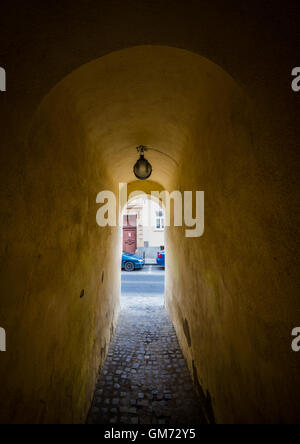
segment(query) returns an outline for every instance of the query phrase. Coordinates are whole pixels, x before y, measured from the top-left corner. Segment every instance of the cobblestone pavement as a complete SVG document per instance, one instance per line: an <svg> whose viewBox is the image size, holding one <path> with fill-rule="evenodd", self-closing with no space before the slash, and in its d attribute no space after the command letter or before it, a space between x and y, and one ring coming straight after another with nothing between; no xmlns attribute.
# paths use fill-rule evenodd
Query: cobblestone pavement
<svg viewBox="0 0 300 444"><path fill-rule="evenodd" d="M203 418L199 402L195 394L189 372L178 343L177 337L163 305L163 297L161 293L153 293L153 288L157 288L157 281L149 292L142 295L137 291L132 294L126 292L116 333L111 345L106 362L99 377L95 394L88 421L91 424L201 424L205 422ZM144 289L147 283L151 285L152 279L148 280L145 272L141 281Z"/></svg>

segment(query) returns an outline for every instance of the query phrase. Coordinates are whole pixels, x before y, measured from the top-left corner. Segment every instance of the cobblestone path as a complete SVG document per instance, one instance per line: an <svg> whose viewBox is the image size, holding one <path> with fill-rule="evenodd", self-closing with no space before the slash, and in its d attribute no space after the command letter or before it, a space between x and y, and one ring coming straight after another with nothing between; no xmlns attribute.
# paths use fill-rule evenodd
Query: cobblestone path
<svg viewBox="0 0 300 444"><path fill-rule="evenodd" d="M100 375L88 421L91 424L194 424L200 424L204 423L201 409L193 387L191 378L173 327L164 308L162 298L151 298L151 306L148 297L136 296L123 305L116 333L111 345L106 362Z"/></svg>

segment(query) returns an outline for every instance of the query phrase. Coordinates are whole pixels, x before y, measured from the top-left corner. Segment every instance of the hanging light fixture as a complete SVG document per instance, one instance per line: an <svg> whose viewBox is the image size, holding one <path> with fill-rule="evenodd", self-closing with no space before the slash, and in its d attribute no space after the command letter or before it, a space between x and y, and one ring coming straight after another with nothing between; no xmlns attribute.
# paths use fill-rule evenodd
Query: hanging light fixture
<svg viewBox="0 0 300 444"><path fill-rule="evenodd" d="M140 156L139 160L136 163L134 167L134 173L136 177L140 180L145 180L149 178L151 176L152 172L152 167L151 165L145 157L144 154L148 149L144 146L142 145L136 148Z"/></svg>

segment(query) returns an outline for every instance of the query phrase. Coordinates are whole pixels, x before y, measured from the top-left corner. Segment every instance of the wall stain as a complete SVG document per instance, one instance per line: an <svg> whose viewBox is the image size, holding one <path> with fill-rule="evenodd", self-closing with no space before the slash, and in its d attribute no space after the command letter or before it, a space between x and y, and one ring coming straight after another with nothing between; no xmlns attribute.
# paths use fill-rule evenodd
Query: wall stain
<svg viewBox="0 0 300 444"><path fill-rule="evenodd" d="M213 410L211 396L209 392L207 390L206 395L205 395L204 391L199 381L197 370L195 365L195 361L193 359L192 363L193 367L193 377L197 393L200 399L201 405L203 412L203 413L208 424L216 424L214 412Z"/></svg>
<svg viewBox="0 0 300 444"><path fill-rule="evenodd" d="M107 348L106 340L104 337L104 345L101 349L101 363L103 363L106 356L106 352Z"/></svg>
<svg viewBox="0 0 300 444"><path fill-rule="evenodd" d="M192 342L190 332L189 325L187 320L186 318L183 322L183 328L184 332L189 348L191 348Z"/></svg>
<svg viewBox="0 0 300 444"><path fill-rule="evenodd" d="M40 411L39 415L38 424L44 424L47 408L47 404L44 400L40 400Z"/></svg>
<svg viewBox="0 0 300 444"><path fill-rule="evenodd" d="M110 333L110 343L113 339L115 330L114 327L114 326L115 325L111 324Z"/></svg>

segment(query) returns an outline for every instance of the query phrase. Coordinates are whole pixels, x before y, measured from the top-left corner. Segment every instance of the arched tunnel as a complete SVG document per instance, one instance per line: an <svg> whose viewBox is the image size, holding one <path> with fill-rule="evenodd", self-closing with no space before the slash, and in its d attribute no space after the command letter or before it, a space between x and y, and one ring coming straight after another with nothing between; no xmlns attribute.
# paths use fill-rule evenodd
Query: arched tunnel
<svg viewBox="0 0 300 444"><path fill-rule="evenodd" d="M94 1L86 11L80 0L70 12L66 3L51 10L40 8L38 22L35 2L27 2L24 12L27 24L8 7L3 33L9 42L0 63L7 66L8 91L1 96L1 272L0 323L6 330L8 351L0 354L0 422L45 423L84 423L89 411L99 368L103 366L118 323L120 296L120 226L100 228L96 223L97 193L108 189L118 195L120 183L127 183L130 190L205 191L205 234L198 238L186 238L184 226L166 228L167 259L165 303L198 394L204 403L208 400L217 423L280 423L299 422L299 356L291 351L291 332L299 321L298 267L297 262L299 99L289 88L289 75L294 52L286 47L286 41L271 27L259 25L253 35L251 27L259 9L255 2L251 13L231 7L225 13L228 25L205 4L202 15L195 1L184 11L176 5L165 26L161 16L152 29L151 18L158 7L169 12L170 2L135 8L135 0L126 11L120 2L103 2L104 10L100 13ZM142 144L156 148L147 154L153 168L151 181L137 182L132 168L137 159L136 146ZM143 30L124 30L123 13L135 23L141 17L147 17ZM181 19L192 26L183 39L180 29ZM112 37L106 27L113 16L117 34ZM20 30L12 37L12 24L16 19ZM276 45L277 55L269 49ZM277 66L279 53L283 64Z"/></svg>

